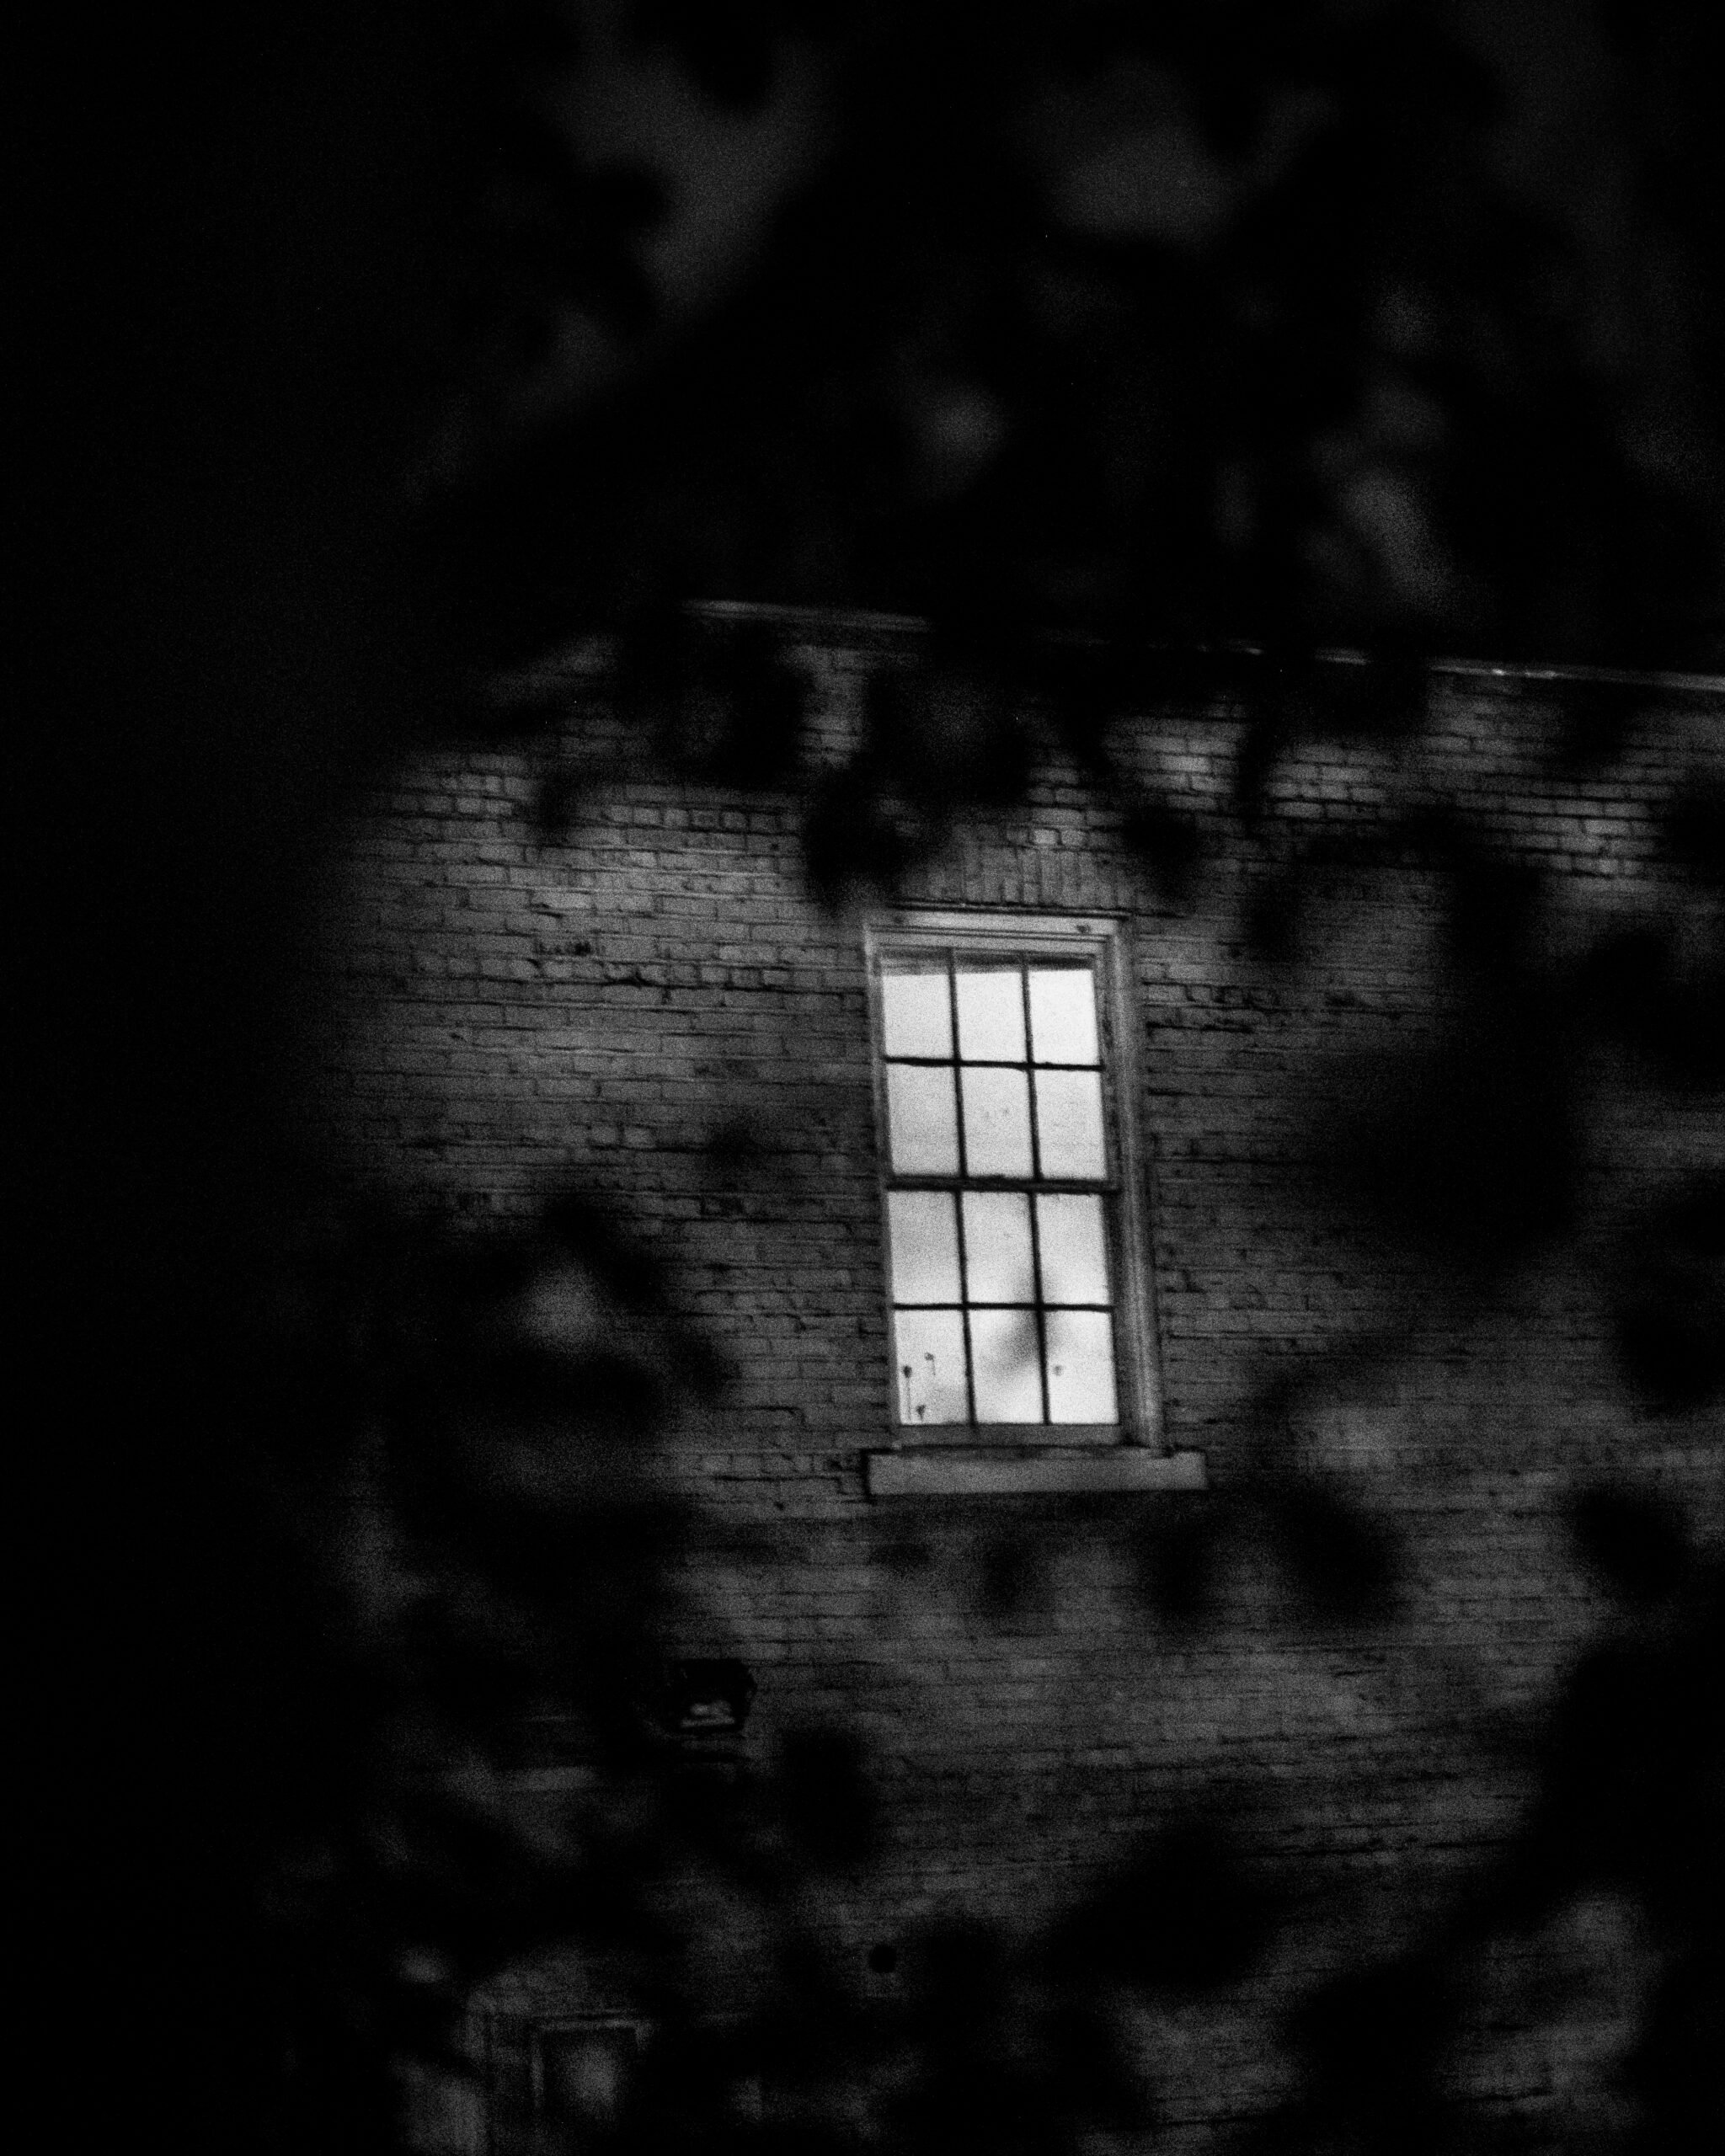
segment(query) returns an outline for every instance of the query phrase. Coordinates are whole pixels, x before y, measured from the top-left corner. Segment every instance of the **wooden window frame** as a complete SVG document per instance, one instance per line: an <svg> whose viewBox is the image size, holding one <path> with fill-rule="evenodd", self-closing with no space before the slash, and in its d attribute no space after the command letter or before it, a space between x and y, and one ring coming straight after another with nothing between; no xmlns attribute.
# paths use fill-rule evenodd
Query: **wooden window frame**
<svg viewBox="0 0 1725 2156"><path fill-rule="evenodd" d="M886 1056L882 1010L882 962L898 954L1023 961L1083 958L1093 967L1104 1125L1104 1207L1115 1330L1115 1423L900 1423L895 1373L889 1449L868 1455L871 1495L921 1487L1115 1487L1143 1479L1151 1457L1167 1465L1156 1353L1156 1309L1145 1234L1145 1193L1135 1111L1140 1099L1135 1029L1130 1019L1130 933L1124 921L1106 914L1050 914L905 907L868 921L864 931L869 988L869 1059L873 1075L882 1240L882 1294L890 1351L894 1310L885 1194L903 1188L1036 1188L1029 1183L892 1173L886 1118ZM1189 1478L1198 1455L1187 1452L1179 1475L1148 1478L1151 1482ZM1112 1471L1102 1465L1102 1455L1114 1455Z"/></svg>

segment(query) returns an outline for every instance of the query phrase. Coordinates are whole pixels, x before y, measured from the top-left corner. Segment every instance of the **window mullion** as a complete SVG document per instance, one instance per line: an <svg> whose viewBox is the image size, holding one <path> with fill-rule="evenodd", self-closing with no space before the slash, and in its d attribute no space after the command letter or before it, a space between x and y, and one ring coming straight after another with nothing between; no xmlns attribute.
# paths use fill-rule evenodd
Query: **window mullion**
<svg viewBox="0 0 1725 2156"><path fill-rule="evenodd" d="M1039 1390L1042 1410L1042 1422L1045 1427L1051 1422L1048 1369L1047 1331L1036 1193L1033 1187L1027 1195L1033 1268L1033 1291L1038 1358Z"/></svg>
<svg viewBox="0 0 1725 2156"><path fill-rule="evenodd" d="M965 1131L964 1101L956 989L956 953L949 947L945 953L948 994L949 1024L952 1053L952 1069L954 1082L953 1101L959 1164L959 1174L961 1183L968 1178L968 1155Z"/></svg>
<svg viewBox="0 0 1725 2156"><path fill-rule="evenodd" d="M1036 1190L1041 1181L1039 1121L1035 1074L1036 1053L1028 989L1028 963L1021 960L1018 969L1025 1049L1025 1069L1031 1155L1031 1185L1026 1194L1032 1251L1033 1312L1037 1346L1039 1392L1043 1426L1051 1423L1048 1365L1047 1326L1041 1263Z"/></svg>
<svg viewBox="0 0 1725 2156"><path fill-rule="evenodd" d="M970 1310L968 1271L968 1241L963 1190L955 1193L956 1225L959 1273L961 1339L963 1347L968 1419L973 1428L977 1423L973 1348L968 1322Z"/></svg>
<svg viewBox="0 0 1725 2156"><path fill-rule="evenodd" d="M959 1033L956 985L956 951L949 946L945 952L954 1094L953 1098L959 1165L959 1187L955 1193L956 1225L959 1267L960 1321L969 1423L975 1428L977 1423L973 1339L969 1328L970 1301L969 1291L968 1242L963 1193L969 1180L968 1148L966 1140L962 1048Z"/></svg>
<svg viewBox="0 0 1725 2156"><path fill-rule="evenodd" d="M1033 1184L1040 1181L1040 1151L1036 1088L1034 1080L1034 1048L1031 1028L1031 1017L1028 983L1028 965L1021 961L1018 969L1025 1049L1024 1067L1027 1083L1027 1104L1031 1145L1031 1177Z"/></svg>

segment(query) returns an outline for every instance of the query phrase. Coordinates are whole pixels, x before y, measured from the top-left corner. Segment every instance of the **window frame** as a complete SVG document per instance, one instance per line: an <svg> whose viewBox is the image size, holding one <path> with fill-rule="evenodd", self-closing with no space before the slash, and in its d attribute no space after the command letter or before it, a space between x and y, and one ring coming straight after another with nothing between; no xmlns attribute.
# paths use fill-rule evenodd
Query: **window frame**
<svg viewBox="0 0 1725 2156"><path fill-rule="evenodd" d="M893 1452L1028 1451L1097 1452L1129 1446L1161 1450L1163 1441L1152 1286L1146 1246L1144 1177L1138 1130L1139 1074L1128 991L1131 974L1128 926L1120 917L1103 914L1055 915L1029 910L916 908L894 910L865 923L870 1060L875 1113L878 1208L889 1398L889 1447ZM883 959L900 954L1023 961L1087 959L1095 984L1106 1175L1102 1184L1105 1241L1110 1272L1117 1421L1105 1423L961 1421L917 1425L900 1421L888 1195L901 1188L1037 1189L1037 1180L894 1174L890 1161L882 981Z"/></svg>

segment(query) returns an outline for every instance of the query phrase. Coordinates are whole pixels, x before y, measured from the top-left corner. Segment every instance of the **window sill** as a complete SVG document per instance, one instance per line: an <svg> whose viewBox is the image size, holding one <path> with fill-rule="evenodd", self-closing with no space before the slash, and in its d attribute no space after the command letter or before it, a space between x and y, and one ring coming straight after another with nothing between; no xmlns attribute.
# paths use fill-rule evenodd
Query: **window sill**
<svg viewBox="0 0 1725 2156"><path fill-rule="evenodd" d="M1105 1449L1074 1447L1046 1448L948 1445L914 1450L874 1451L864 1454L867 1491L870 1498L1199 1490L1208 1487L1203 1454L1192 1450L1164 1454L1145 1447L1117 1444Z"/></svg>
<svg viewBox="0 0 1725 2156"><path fill-rule="evenodd" d="M1078 1448L1114 1450L1130 1441L1124 1434L1121 1422L1105 1423L952 1423L899 1426L889 1449L895 1453L940 1451L1018 1453L1031 1449L1045 1451Z"/></svg>

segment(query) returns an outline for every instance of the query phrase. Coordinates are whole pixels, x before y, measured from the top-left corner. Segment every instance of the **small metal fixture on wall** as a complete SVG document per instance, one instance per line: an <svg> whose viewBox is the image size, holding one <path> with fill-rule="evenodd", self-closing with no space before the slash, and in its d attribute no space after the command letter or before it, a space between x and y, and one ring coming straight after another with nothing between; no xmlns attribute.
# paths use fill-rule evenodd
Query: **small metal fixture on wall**
<svg viewBox="0 0 1725 2156"><path fill-rule="evenodd" d="M541 2022L534 2028L531 2052L532 2107L535 2118L563 2132L576 2131L583 2136L614 2132L626 2110L648 2034L645 2024L634 2019L607 2015Z"/></svg>
<svg viewBox="0 0 1725 2156"><path fill-rule="evenodd" d="M757 1688L754 1678L741 1662L734 1658L693 1658L667 1663L663 1710L665 1726L671 1734L683 1738L740 1735Z"/></svg>

